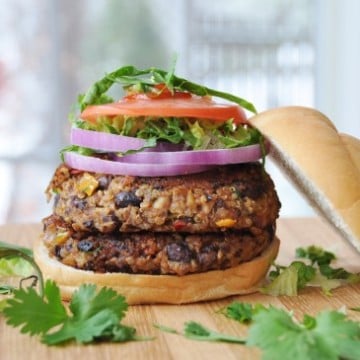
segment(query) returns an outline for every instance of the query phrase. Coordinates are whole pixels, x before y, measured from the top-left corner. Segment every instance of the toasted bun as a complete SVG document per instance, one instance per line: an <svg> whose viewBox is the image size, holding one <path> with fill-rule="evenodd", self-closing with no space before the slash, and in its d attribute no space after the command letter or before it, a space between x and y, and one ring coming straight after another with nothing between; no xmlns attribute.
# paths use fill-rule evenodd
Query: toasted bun
<svg viewBox="0 0 360 360"><path fill-rule="evenodd" d="M360 141L348 135L339 134L333 123L323 114L311 108L299 107L282 107L261 113L249 119L252 125L258 128L267 138L271 144L271 155L274 160L306 197L314 208L319 212L360 252Z"/></svg>
<svg viewBox="0 0 360 360"><path fill-rule="evenodd" d="M80 284L91 283L101 286L110 287L124 296L129 304L140 304L159 303L178 304L196 302L223 298L232 295L249 293L257 290L257 286L265 276L272 262L276 258L279 247L279 241L276 237L267 249L259 256L251 261L230 269L181 276L163 275L147 275L116 273L95 273L91 271L79 270L65 265L50 257L48 251L41 238L34 244L34 258L46 279L51 279L57 282L64 300L69 300L73 292L78 288Z"/></svg>

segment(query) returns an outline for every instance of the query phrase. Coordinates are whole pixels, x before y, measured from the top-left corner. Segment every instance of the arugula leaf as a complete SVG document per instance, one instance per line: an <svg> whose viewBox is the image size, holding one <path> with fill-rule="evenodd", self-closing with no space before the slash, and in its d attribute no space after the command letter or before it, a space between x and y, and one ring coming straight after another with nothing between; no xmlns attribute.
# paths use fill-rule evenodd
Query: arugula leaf
<svg viewBox="0 0 360 360"><path fill-rule="evenodd" d="M141 339L135 336L136 330L120 323L128 308L125 298L109 288L103 288L96 292L96 285L83 285L73 294L69 307L69 315L62 303L59 288L56 283L48 280L45 285L43 298L33 288L15 290L13 298L8 300L3 311L9 325L22 327L20 332L32 335L40 334L42 342L49 345L57 345L72 340L82 343L88 343L94 341L112 341L117 342Z"/></svg>
<svg viewBox="0 0 360 360"><path fill-rule="evenodd" d="M247 345L260 347L263 351L263 359L283 359L287 358L295 360L329 359L329 360L341 358L354 359L360 358L360 328L359 323L346 319L345 315L336 311L324 311L314 318L307 315L301 324L296 323L288 313L283 310L272 307L259 311L254 316L253 323L250 327L247 341Z"/></svg>
<svg viewBox="0 0 360 360"><path fill-rule="evenodd" d="M61 161L64 162L64 156L65 152L75 152L81 155L90 156L94 154L95 152L94 150L87 148L75 145L70 145L65 147L60 151L60 153Z"/></svg>
<svg viewBox="0 0 360 360"><path fill-rule="evenodd" d="M105 94L116 82L124 87L136 87L138 90L147 91L158 84L165 83L171 91L177 90L182 91L187 91L195 95L202 96L215 96L233 102L254 113L257 113L254 105L243 99L234 95L206 87L179 77L175 76L174 71L174 66L169 72L155 68L150 68L142 70L132 66L124 66L106 75L101 79L93 84L84 95L78 98L80 111L84 110L86 106L93 104L101 104L114 101Z"/></svg>

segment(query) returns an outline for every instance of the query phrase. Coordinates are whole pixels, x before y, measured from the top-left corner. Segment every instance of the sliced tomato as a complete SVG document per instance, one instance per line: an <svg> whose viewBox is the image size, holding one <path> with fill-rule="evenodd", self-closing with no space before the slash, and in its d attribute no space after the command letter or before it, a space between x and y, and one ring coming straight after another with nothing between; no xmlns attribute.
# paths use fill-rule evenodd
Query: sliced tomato
<svg viewBox="0 0 360 360"><path fill-rule="evenodd" d="M237 105L229 104L217 103L206 97L190 96L192 97L161 97L151 98L147 97L124 98L118 102L100 105L90 105L82 112L80 117L84 120L91 122L95 122L96 118L100 116L107 116L111 117L119 115L137 116L176 117L189 117L225 121L232 118L235 123L246 123L246 118L245 111Z"/></svg>

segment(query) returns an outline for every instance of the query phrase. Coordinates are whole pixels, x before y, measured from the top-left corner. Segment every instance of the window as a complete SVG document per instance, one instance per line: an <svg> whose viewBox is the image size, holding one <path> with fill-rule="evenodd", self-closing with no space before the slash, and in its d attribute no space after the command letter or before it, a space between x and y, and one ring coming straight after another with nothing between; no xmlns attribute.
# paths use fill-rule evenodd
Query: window
<svg viewBox="0 0 360 360"><path fill-rule="evenodd" d="M236 93L254 102L259 110L290 104L315 106L316 37L315 16L318 12L315 1L265 0L226 0L226 7L222 1L181 0L168 1L164 0L108 0L104 1L88 0L3 0L0 18L0 223L38 221L50 213L50 205L46 203L44 191L59 160L59 150L68 143L69 125L66 119L78 94L105 73L125 64L132 64L142 67L154 66L168 68L173 53L178 53L177 73L216 88ZM302 212L299 199L285 208L285 214L294 215ZM270 166L280 184L284 178ZM304 204L304 214L308 211Z"/></svg>

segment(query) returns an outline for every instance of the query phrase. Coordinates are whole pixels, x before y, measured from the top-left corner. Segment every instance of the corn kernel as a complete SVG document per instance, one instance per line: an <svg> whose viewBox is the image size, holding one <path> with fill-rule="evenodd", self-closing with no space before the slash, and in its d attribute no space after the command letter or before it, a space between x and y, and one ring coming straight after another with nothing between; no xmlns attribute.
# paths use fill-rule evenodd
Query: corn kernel
<svg viewBox="0 0 360 360"><path fill-rule="evenodd" d="M88 196L92 195L97 188L99 184L97 180L94 177L87 173L84 173L77 186L78 191L85 193Z"/></svg>
<svg viewBox="0 0 360 360"><path fill-rule="evenodd" d="M55 244L57 245L61 245L65 243L65 242L70 236L69 232L65 231L63 232L59 232L56 236L54 240Z"/></svg>
<svg viewBox="0 0 360 360"><path fill-rule="evenodd" d="M229 228L236 224L236 220L229 218L225 218L227 219L222 219L217 221L216 224L218 227L222 227Z"/></svg>

